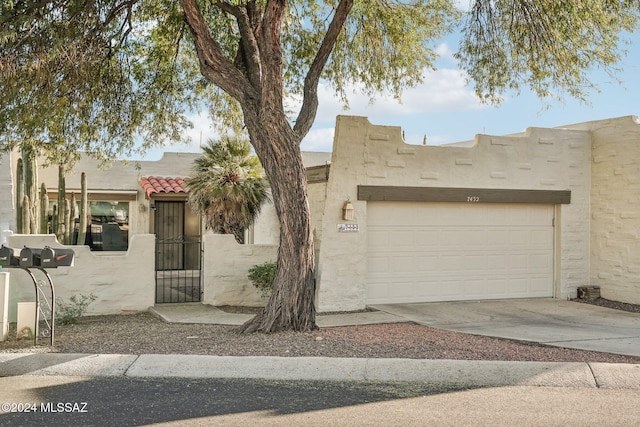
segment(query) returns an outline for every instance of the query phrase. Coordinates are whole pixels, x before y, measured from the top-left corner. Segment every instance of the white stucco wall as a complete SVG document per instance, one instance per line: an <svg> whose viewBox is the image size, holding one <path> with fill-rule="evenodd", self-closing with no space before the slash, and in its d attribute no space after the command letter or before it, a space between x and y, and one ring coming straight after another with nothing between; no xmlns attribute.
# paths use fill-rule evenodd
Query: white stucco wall
<svg viewBox="0 0 640 427"><path fill-rule="evenodd" d="M279 224L277 216L270 192L269 190L269 201L263 205L260 213L249 230L247 243L254 244L277 244L279 241Z"/></svg>
<svg viewBox="0 0 640 427"><path fill-rule="evenodd" d="M204 263L202 275L203 279L203 292L202 303L216 306L227 305L252 306L265 306L267 299L262 298L247 276L249 268L268 261L275 261L277 254L277 245L241 245L237 243L232 235L206 234L203 238Z"/></svg>
<svg viewBox="0 0 640 427"><path fill-rule="evenodd" d="M591 239L591 284L600 286L602 297L613 300L636 304L640 304L640 122L637 117L631 116L591 122L572 127L589 130L592 134Z"/></svg>
<svg viewBox="0 0 640 427"><path fill-rule="evenodd" d="M133 236L128 252L99 253L90 251L87 246L63 246L58 243L53 235L13 235L8 240L8 246L18 249L25 246L39 248L46 246L72 248L75 253L75 266L55 269L47 269L54 283L57 298L67 300L72 296L81 294L86 295L93 293L97 298L88 308L86 315L116 314L134 311L143 311L154 305L155 297L155 237L147 234ZM13 268L8 270L10 274L10 304L9 311L10 321L15 321L17 302L35 301L34 288L33 283L25 271ZM36 278L44 279L40 272L35 271Z"/></svg>
<svg viewBox="0 0 640 427"><path fill-rule="evenodd" d="M367 202L357 200L357 185L413 186L420 187L460 187L502 189L571 190L571 204L557 206L556 228L556 277L555 296L561 298L574 293L577 287L589 282L590 133L582 130L528 128L525 133L506 136L478 135L471 147L451 146L417 146L404 144L400 127L372 125L365 117L338 116L322 228L322 248L319 256L318 287L318 311L360 309L364 307L366 270L367 226ZM342 223L342 208L346 199L350 199L355 209L355 221L359 226L359 232L341 233L337 232L337 224Z"/></svg>
<svg viewBox="0 0 640 427"><path fill-rule="evenodd" d="M0 154L0 244L4 243L7 234L5 230L15 230L14 196L12 174L12 165L9 153Z"/></svg>
<svg viewBox="0 0 640 427"><path fill-rule="evenodd" d="M140 185L140 178L144 176L183 177L192 175L193 162L201 153L182 153L168 152L158 161L113 161L110 165L102 166L96 160L86 156L82 157L65 176L66 193L76 193L77 198L80 191L80 179L82 171L86 173L89 193L97 193L112 192L112 194L122 193L133 194L134 200L129 202L129 235L151 233L151 228L149 203ZM57 191L58 185L58 165L43 167L44 161L39 161L40 168L38 173L39 185L44 182L49 191ZM11 157L14 170L20 153L13 152ZM0 187L0 197L4 197L5 192ZM2 176L0 171L0 184L2 181Z"/></svg>

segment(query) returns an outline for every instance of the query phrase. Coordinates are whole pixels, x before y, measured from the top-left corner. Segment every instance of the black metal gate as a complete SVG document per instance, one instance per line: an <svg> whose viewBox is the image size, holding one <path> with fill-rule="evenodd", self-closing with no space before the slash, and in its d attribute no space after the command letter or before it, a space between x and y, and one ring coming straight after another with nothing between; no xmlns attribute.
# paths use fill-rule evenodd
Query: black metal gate
<svg viewBox="0 0 640 427"><path fill-rule="evenodd" d="M201 302L201 264L202 248L199 234L186 232L185 228L185 202L167 201L155 202L156 260L156 303L170 303Z"/></svg>

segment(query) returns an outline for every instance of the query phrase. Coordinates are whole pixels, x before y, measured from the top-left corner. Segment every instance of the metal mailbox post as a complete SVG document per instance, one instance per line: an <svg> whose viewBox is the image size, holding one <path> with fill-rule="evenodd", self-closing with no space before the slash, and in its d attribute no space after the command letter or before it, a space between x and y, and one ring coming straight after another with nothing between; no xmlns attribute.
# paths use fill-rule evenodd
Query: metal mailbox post
<svg viewBox="0 0 640 427"><path fill-rule="evenodd" d="M25 247L19 251L3 245L0 248L0 267L22 269L28 273L34 284L36 303L34 344L35 346L40 335L50 338L50 345L54 345L55 331L55 290L53 282L45 268L70 267L74 265L74 251L66 248L51 248L47 246L43 248L31 248ZM47 281L38 281L31 269L39 270L46 277ZM40 314L44 322L44 331L40 331ZM48 285L48 292L43 288Z"/></svg>

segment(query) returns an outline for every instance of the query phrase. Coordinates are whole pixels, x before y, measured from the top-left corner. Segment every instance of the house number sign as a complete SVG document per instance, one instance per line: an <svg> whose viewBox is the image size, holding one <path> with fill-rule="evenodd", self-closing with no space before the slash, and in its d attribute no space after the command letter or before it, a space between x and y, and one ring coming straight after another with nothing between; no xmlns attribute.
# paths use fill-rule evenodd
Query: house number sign
<svg viewBox="0 0 640 427"><path fill-rule="evenodd" d="M478 196L467 196L467 202L476 203L480 201L480 197Z"/></svg>
<svg viewBox="0 0 640 427"><path fill-rule="evenodd" d="M349 223L351 224L337 224L338 233L339 232L358 232L359 230L359 224L355 224Z"/></svg>

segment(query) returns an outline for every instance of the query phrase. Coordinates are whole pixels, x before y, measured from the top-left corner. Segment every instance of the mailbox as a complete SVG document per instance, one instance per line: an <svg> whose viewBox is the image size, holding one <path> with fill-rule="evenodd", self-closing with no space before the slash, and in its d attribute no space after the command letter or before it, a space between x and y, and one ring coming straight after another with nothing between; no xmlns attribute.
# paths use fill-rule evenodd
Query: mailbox
<svg viewBox="0 0 640 427"><path fill-rule="evenodd" d="M19 265L21 267L39 267L41 264L41 256L42 248L29 248L25 246L20 252Z"/></svg>
<svg viewBox="0 0 640 427"><path fill-rule="evenodd" d="M18 250L2 245L0 248L0 267L16 266L20 265L19 264L19 257Z"/></svg>
<svg viewBox="0 0 640 427"><path fill-rule="evenodd" d="M70 249L62 248L53 248L46 246L41 253L41 262L40 266L44 268L48 268L67 267L74 265L74 251Z"/></svg>

